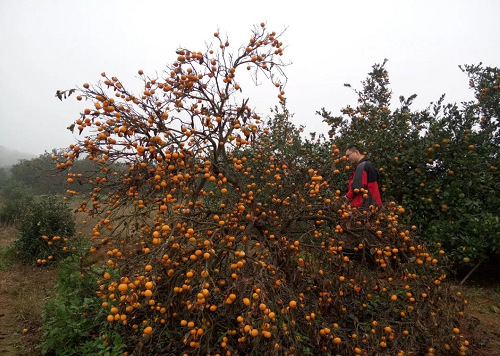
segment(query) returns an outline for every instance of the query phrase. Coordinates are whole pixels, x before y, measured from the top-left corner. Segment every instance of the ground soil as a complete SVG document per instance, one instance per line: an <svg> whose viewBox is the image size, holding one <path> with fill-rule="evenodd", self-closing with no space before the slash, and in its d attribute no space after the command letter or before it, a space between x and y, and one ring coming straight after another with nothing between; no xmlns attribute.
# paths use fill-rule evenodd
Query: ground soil
<svg viewBox="0 0 500 356"><path fill-rule="evenodd" d="M469 302L469 307L466 312L478 321L478 325L475 330L475 346L473 355L500 356L500 283L492 286L490 282L486 285L476 284L472 281L462 288L465 296Z"/></svg>
<svg viewBox="0 0 500 356"><path fill-rule="evenodd" d="M32 356L41 354L36 347L39 343L41 338L41 315L45 302L51 295L56 279L56 272L54 268L40 267L24 264L16 260L12 248L17 231L14 227L0 227L0 355Z"/></svg>

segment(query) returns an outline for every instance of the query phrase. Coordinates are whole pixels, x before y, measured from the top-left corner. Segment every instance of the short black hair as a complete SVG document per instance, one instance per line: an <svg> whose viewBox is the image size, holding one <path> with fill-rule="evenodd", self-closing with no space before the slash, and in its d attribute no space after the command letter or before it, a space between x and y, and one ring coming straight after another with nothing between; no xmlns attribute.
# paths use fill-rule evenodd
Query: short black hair
<svg viewBox="0 0 500 356"><path fill-rule="evenodd" d="M356 145L350 145L346 148L346 152L347 150L354 151L358 151L360 154L361 152L360 148Z"/></svg>

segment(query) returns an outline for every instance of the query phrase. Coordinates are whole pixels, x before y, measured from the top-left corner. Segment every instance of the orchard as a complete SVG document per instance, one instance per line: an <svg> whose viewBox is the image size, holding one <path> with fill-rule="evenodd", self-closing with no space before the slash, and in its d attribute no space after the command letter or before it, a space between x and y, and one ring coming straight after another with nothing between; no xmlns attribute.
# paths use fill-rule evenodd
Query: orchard
<svg viewBox="0 0 500 356"><path fill-rule="evenodd" d="M320 113L331 128L330 138L303 138L302 129L292 125L286 105L282 35L269 30L264 23L254 28L248 41L236 49L216 31L215 42L203 50L180 48L164 75L151 77L139 70L143 91L133 95L119 79L102 72L102 81L58 94L72 94L89 104L74 124L82 138L54 160L74 189L67 190L68 196L77 195L78 182L92 185L91 193L85 195L78 211L98 221L92 230L90 254L106 250L105 270L83 269L80 276L95 276L95 294L101 303L93 312L102 316L103 327L92 336L108 346L120 339L119 353L131 355L469 355L471 321L464 311L468 301L447 281L449 259L468 257L473 263L499 253L498 192L498 70L479 67L465 67L479 100L459 108L437 102L433 111L410 111L411 99L400 98L401 108L391 111L388 75L384 64L374 66L359 95L358 106L343 108L343 117L333 117L324 109ZM353 142L362 145L380 170L384 207L352 208L343 197L349 168L346 164L345 147ZM254 111L241 83L246 75L274 86L277 100L273 118L262 118ZM71 172L76 159L92 160L100 170L90 178ZM417 235L424 230L426 242Z"/></svg>

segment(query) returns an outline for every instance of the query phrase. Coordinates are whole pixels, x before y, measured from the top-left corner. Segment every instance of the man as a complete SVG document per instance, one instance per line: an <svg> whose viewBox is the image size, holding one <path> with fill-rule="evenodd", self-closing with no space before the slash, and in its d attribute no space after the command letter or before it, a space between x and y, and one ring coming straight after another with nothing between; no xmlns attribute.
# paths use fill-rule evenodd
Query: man
<svg viewBox="0 0 500 356"><path fill-rule="evenodd" d="M349 178L348 191L345 197L350 200L352 206L357 207L367 208L371 205L382 205L378 184L378 173L371 161L361 154L359 149L356 145L352 145L346 148L346 158L351 165L355 165L355 168L352 172Z"/></svg>

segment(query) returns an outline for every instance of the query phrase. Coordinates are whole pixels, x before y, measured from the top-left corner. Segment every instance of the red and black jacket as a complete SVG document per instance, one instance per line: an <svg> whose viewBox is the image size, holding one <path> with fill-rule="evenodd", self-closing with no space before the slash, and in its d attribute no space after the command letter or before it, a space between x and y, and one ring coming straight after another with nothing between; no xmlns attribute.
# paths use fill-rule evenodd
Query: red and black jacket
<svg viewBox="0 0 500 356"><path fill-rule="evenodd" d="M349 183L348 190L346 197L351 201L351 205L357 207L363 207L367 208L371 205L382 205L378 184L378 172L368 158L362 158L357 164L355 168L352 172L349 178ZM362 196L365 194L361 191L362 187L367 195L366 199ZM355 193L355 189L359 189L359 192Z"/></svg>

